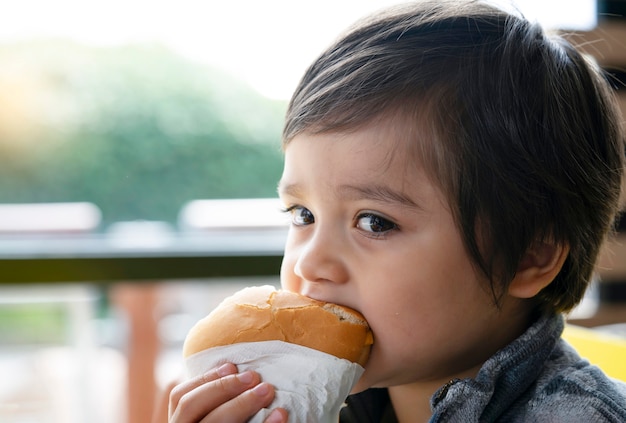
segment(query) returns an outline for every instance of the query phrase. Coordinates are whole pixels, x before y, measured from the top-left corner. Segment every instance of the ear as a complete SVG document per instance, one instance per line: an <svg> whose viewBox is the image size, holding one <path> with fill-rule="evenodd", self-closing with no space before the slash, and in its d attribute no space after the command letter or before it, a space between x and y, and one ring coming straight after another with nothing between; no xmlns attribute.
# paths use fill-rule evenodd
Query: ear
<svg viewBox="0 0 626 423"><path fill-rule="evenodd" d="M519 298L531 298L535 296L544 288L552 282L561 269L569 253L569 245L557 244L546 242L537 242L528 250L521 261L516 274L509 286L508 291L509 295Z"/></svg>

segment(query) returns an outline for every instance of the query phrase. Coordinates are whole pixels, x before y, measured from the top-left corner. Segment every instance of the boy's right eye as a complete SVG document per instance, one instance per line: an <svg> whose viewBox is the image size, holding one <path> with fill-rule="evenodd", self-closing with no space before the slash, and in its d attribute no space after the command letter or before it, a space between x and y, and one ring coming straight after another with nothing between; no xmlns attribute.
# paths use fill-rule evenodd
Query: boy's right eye
<svg viewBox="0 0 626 423"><path fill-rule="evenodd" d="M293 206L286 210L292 215L292 223L297 226L303 226L311 224L315 221L314 217L310 210L309 210L304 207L300 206Z"/></svg>

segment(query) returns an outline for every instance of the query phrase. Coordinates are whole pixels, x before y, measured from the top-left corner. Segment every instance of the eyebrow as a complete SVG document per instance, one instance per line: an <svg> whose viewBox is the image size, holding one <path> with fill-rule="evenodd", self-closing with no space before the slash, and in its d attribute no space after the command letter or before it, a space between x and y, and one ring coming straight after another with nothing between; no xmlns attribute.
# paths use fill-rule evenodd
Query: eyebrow
<svg viewBox="0 0 626 423"><path fill-rule="evenodd" d="M401 192L384 185L365 186L349 185L343 185L339 187L338 191L341 197L356 200L366 199L384 203L393 203L401 206L420 209L420 208L416 202L408 196Z"/></svg>
<svg viewBox="0 0 626 423"><path fill-rule="evenodd" d="M356 200L370 200L383 203L390 203L410 208L422 209L415 201L405 194L401 192L384 185L370 185L366 186L350 185L341 185L337 190L339 197L343 199ZM297 184L285 184L281 181L278 185L278 190L281 194L297 198L302 197L302 188Z"/></svg>
<svg viewBox="0 0 626 423"><path fill-rule="evenodd" d="M301 190L299 185L295 184L286 184L281 180L280 180L277 187L277 191L279 194L286 195L292 197L298 198L302 196L301 195L302 190Z"/></svg>

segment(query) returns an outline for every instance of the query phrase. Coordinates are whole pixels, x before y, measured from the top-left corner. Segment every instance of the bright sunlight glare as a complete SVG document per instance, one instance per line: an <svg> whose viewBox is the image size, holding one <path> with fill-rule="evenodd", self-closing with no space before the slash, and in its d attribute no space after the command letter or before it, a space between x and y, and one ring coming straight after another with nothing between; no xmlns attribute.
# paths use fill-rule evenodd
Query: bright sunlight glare
<svg viewBox="0 0 626 423"><path fill-rule="evenodd" d="M40 37L60 37L73 39L86 43L102 45L143 42L162 43L190 58L221 67L243 79L264 95L278 99L287 99L307 66L341 31L363 15L395 3L399 0L320 0L313 2L286 0L245 0L231 1L199 0L158 1L150 0L27 0L14 1L2 0L4 4L0 13L0 42ZM516 6L530 18L552 28L573 29L589 29L595 25L595 0L517 0ZM501 4L507 0L493 0Z"/></svg>

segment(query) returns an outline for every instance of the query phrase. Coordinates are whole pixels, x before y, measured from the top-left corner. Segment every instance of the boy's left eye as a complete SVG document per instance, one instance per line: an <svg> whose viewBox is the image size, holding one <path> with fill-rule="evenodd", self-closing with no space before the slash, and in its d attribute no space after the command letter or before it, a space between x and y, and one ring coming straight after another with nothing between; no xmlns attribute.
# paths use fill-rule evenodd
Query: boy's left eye
<svg viewBox="0 0 626 423"><path fill-rule="evenodd" d="M376 233L383 233L397 228L396 224L380 216L368 213L360 216L357 221L356 226L360 229L367 232Z"/></svg>

